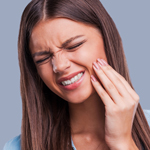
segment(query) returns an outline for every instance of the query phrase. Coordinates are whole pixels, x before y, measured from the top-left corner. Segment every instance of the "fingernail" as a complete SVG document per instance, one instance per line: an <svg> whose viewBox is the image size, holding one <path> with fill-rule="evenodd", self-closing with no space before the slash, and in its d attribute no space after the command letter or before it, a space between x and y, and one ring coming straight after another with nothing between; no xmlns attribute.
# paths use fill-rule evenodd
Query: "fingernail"
<svg viewBox="0 0 150 150"><path fill-rule="evenodd" d="M100 65L105 66L109 64L105 63L107 62L102 59L99 59L98 57L97 61L98 61Z"/></svg>
<svg viewBox="0 0 150 150"><path fill-rule="evenodd" d="M101 59L105 65L108 65L108 63L103 59Z"/></svg>
<svg viewBox="0 0 150 150"><path fill-rule="evenodd" d="M99 65L95 62L93 62L93 66L97 69L99 70L100 69Z"/></svg>
<svg viewBox="0 0 150 150"><path fill-rule="evenodd" d="M92 81L94 81L94 82L98 80L92 75L91 76Z"/></svg>

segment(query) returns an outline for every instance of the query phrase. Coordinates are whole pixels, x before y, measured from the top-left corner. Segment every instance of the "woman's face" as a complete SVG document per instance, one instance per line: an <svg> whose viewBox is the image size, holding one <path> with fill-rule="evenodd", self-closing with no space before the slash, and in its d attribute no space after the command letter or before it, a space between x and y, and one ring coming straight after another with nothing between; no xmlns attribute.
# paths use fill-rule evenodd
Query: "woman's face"
<svg viewBox="0 0 150 150"><path fill-rule="evenodd" d="M102 36L99 30L91 25L87 25L82 23L73 21L69 19L63 18L57 18L45 21L42 21L35 26L32 32L30 43L30 47L31 53L39 74L41 78L48 87L52 91L59 96L65 100L71 103L80 103L84 101L96 92L93 87L90 78L92 74L96 76L92 67L92 63L98 58L101 58L107 61L104 49L104 45ZM61 79L65 77L69 78Z"/></svg>

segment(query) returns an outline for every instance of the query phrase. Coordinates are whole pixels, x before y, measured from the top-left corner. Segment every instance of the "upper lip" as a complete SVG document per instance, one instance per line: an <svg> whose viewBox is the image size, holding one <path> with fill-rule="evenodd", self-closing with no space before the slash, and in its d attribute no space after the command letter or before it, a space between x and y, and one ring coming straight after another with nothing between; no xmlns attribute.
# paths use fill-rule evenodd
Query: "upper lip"
<svg viewBox="0 0 150 150"><path fill-rule="evenodd" d="M59 84L64 81L69 80L73 77L82 72L85 72L83 71L80 71L73 73L65 77L62 77L58 79L57 83L59 83Z"/></svg>

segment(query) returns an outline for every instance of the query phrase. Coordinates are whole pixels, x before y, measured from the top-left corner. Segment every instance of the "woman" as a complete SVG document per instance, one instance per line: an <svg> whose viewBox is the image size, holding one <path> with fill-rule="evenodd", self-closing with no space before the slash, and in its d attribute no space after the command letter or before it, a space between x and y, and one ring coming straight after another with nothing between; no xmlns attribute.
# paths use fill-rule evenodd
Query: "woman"
<svg viewBox="0 0 150 150"><path fill-rule="evenodd" d="M99 0L32 0L25 9L23 13L20 28L19 39L18 44L19 62L21 73L21 90L23 111L21 136L16 137L12 143L17 140L17 144L11 144L14 149L31 150L71 150L73 148L79 150L113 150L132 149L134 150L141 149L150 150L150 133L149 126L139 102L139 95L135 92L130 79L129 74L120 36L113 21L102 5ZM4 149L9 149L8 143Z"/></svg>

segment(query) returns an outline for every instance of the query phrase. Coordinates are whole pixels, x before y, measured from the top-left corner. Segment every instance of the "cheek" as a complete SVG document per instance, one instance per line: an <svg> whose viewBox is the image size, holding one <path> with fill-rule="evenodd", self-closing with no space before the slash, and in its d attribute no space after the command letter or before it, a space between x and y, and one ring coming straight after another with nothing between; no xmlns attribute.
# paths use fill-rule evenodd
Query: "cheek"
<svg viewBox="0 0 150 150"><path fill-rule="evenodd" d="M45 63L47 64L44 64L38 67L37 70L39 75L43 81L48 87L52 87L52 84L54 84L53 81L54 81L53 72L52 68L49 63Z"/></svg>
<svg viewBox="0 0 150 150"><path fill-rule="evenodd" d="M37 69L38 71L39 76L40 76L43 81L51 91L55 93L57 95L61 97L62 93L58 88L56 84L55 79L53 75L52 65L51 67L51 65L47 63L47 64L42 65Z"/></svg>
<svg viewBox="0 0 150 150"><path fill-rule="evenodd" d="M106 60L107 60L106 57L104 48L103 43L102 41L96 42L98 43L91 41L93 42L89 42L82 47L78 49L78 50L74 52L69 54L71 56L69 56L71 61L75 62L73 63L78 63L79 65L83 65L83 67L87 67L91 69L92 68L92 64L95 60L96 61L97 58L102 58Z"/></svg>

